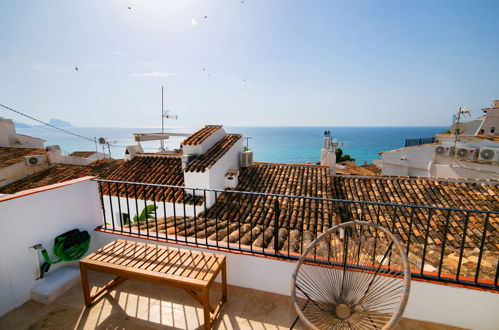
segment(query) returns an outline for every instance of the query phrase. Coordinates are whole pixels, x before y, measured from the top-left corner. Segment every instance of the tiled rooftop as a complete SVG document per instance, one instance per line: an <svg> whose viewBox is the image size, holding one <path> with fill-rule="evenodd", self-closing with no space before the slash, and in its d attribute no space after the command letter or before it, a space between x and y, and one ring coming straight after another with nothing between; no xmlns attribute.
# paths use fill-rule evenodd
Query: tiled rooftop
<svg viewBox="0 0 499 330"><path fill-rule="evenodd" d="M499 187L497 182L485 183L473 180L439 180L423 178L370 177L335 176L333 180L334 188L333 198L355 200L407 204L468 209L474 209L495 211L499 210Z"/></svg>
<svg viewBox="0 0 499 330"><path fill-rule="evenodd" d="M210 148L207 152L199 156L189 163L186 171L191 172L203 172L207 169L211 168L238 140L242 138L242 135L238 134L227 134L227 135Z"/></svg>
<svg viewBox="0 0 499 330"><path fill-rule="evenodd" d="M156 184L178 186L184 186L184 177L181 162L181 158L176 156L162 155L159 154L155 155L144 155L135 157L131 160L126 162L104 178L110 180ZM195 201L199 202L201 198L196 198L184 193L181 189L164 188L152 186L130 185L111 183L101 183L102 194L109 195L109 190L113 196L118 196L141 199L163 201L163 200L171 202L173 200L179 202L183 200L187 202Z"/></svg>
<svg viewBox="0 0 499 330"><path fill-rule="evenodd" d="M182 145L198 145L208 138L208 137L219 129L223 127L222 125L206 125L205 127L199 130L188 137L182 142Z"/></svg>
<svg viewBox="0 0 499 330"><path fill-rule="evenodd" d="M81 157L86 158L91 156L97 152L94 151L76 151L72 153L69 156Z"/></svg>
<svg viewBox="0 0 499 330"><path fill-rule="evenodd" d="M8 167L19 162L24 162L25 156L34 155L40 155L45 154L45 150L41 149L30 148L10 147L0 147L0 168Z"/></svg>
<svg viewBox="0 0 499 330"><path fill-rule="evenodd" d="M24 178L4 187L0 188L0 193L8 194L12 194L22 190L33 189L82 177L87 176L96 176L100 178L104 178L111 172L124 162L123 160L109 159L103 159L91 163L85 166L75 165L56 164L46 169Z"/></svg>

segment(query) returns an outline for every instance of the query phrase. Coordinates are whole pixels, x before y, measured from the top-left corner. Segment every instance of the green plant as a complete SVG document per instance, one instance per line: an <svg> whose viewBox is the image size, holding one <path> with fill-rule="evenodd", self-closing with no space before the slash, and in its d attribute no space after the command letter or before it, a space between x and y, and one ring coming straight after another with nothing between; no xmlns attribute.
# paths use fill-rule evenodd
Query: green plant
<svg viewBox="0 0 499 330"><path fill-rule="evenodd" d="M451 130L449 129L445 131L444 130L443 134L451 134Z"/></svg>
<svg viewBox="0 0 499 330"><path fill-rule="evenodd" d="M137 222L146 221L154 217L156 212L157 206L156 206L152 204L148 205L143 209L138 217L135 215L133 218L133 222Z"/></svg>
<svg viewBox="0 0 499 330"><path fill-rule="evenodd" d="M244 146L243 149L243 151L249 151L250 150L248 146Z"/></svg>
<svg viewBox="0 0 499 330"><path fill-rule="evenodd" d="M347 154L343 154L343 150L341 148L337 148L336 151L336 162L350 161L354 162L356 160L353 158L351 158L351 156Z"/></svg>

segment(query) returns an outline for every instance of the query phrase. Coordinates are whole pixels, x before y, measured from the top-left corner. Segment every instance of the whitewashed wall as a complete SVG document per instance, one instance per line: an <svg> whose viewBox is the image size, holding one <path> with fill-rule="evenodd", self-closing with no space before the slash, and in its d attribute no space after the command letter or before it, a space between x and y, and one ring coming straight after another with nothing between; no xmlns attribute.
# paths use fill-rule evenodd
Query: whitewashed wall
<svg viewBox="0 0 499 330"><path fill-rule="evenodd" d="M413 281L408 305L405 312L404 317L473 329L499 329L499 314L497 310L499 306L499 294L483 291L461 288L452 286ZM295 262L232 253L216 252L227 256L227 262L228 284L285 295L290 295L291 276L296 266ZM121 236L98 232L95 236L98 243L104 245ZM200 248L190 248L194 250L207 251ZM158 244L179 247L175 245L160 243ZM151 241L134 239L136 240L151 243Z"/></svg>
<svg viewBox="0 0 499 330"><path fill-rule="evenodd" d="M36 252L28 247L41 242L52 257L54 237L75 228L88 231L92 237L92 246L95 246L93 229L101 223L102 216L96 183L88 180L59 187L8 200L0 199L0 225L2 229L0 233L0 316L30 299L30 292L38 273ZM62 265L67 263L63 262L52 266L50 271Z"/></svg>
<svg viewBox="0 0 499 330"><path fill-rule="evenodd" d="M404 148L383 152L382 157L377 163L381 163L382 175L435 177L446 178L497 179L499 179L499 165L461 160L455 158L455 156L435 156L435 144L427 144L423 145ZM467 147L477 147L490 146L499 147L498 143L487 140L470 137L465 138L463 136L458 143L456 148ZM447 146L454 143L446 138L441 138Z"/></svg>
<svg viewBox="0 0 499 330"><path fill-rule="evenodd" d="M214 132L205 139L201 144L195 145L183 145L183 153L184 155L191 154L195 154L199 155L204 153L207 151L220 140L226 135L224 128L220 128Z"/></svg>
<svg viewBox="0 0 499 330"><path fill-rule="evenodd" d="M28 176L37 172L48 168L49 166L45 157L45 164L35 165L26 165L25 160L6 167L0 168L0 187L6 186Z"/></svg>
<svg viewBox="0 0 499 330"><path fill-rule="evenodd" d="M140 214L146 205L154 205L154 201L150 200L144 200L129 198L127 203L127 199L128 198L104 195L103 197L103 201L105 213L105 222L111 225L120 226L124 219L119 217L120 213L128 214L131 220L135 216ZM204 211L204 205L194 205L186 203L184 209L184 205L182 202L173 204L171 203L156 202L157 209L156 210L156 214L157 218L169 217L172 216L183 217L184 215L189 216L199 215L200 212Z"/></svg>

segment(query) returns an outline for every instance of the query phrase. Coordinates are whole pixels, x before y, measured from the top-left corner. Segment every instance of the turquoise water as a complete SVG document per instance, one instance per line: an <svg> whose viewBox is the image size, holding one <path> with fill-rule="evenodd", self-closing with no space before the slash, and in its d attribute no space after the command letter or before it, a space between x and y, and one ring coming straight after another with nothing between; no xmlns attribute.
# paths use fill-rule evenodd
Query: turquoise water
<svg viewBox="0 0 499 330"><path fill-rule="evenodd" d="M446 130L448 127L225 127L227 132L238 133L251 137L248 144L254 152L254 161L289 163L303 163L310 161L314 163L320 160L320 151L322 147L324 130L329 128L332 136L340 142L345 153L351 155L360 164L367 160L370 164L373 159L379 158L378 152L404 147L405 139L412 138L431 137ZM39 137L47 140L46 145L60 145L64 153L69 153L76 150L95 150L95 143L47 128L33 127L31 128L17 128L18 133ZM88 137L104 137L113 144L124 145L134 144L132 133L137 132L157 132L159 128L113 128L91 127L76 127L66 129ZM183 139L182 137L173 137L164 143L171 149L177 148ZM160 142L150 142L142 144L149 153L157 150ZM122 158L123 149L115 146L111 151L112 156L116 158ZM166 130L168 131L192 133L196 128L176 128ZM101 152L101 146L97 146Z"/></svg>

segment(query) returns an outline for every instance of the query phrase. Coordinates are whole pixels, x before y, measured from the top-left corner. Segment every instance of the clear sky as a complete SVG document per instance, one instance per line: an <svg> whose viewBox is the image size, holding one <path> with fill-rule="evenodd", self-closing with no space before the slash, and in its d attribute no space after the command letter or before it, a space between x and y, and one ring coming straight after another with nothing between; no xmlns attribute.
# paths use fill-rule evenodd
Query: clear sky
<svg viewBox="0 0 499 330"><path fill-rule="evenodd" d="M414 1L216 0L139 0L31 1L0 1L0 103L26 112L44 120L59 118L80 126L151 126L160 124L161 84L167 87L167 108L181 117L173 124L191 126L210 122L230 125L321 126L339 126L448 125L454 112L460 105L473 107L475 117L499 95L499 1ZM0 115L30 123L1 109Z"/></svg>

